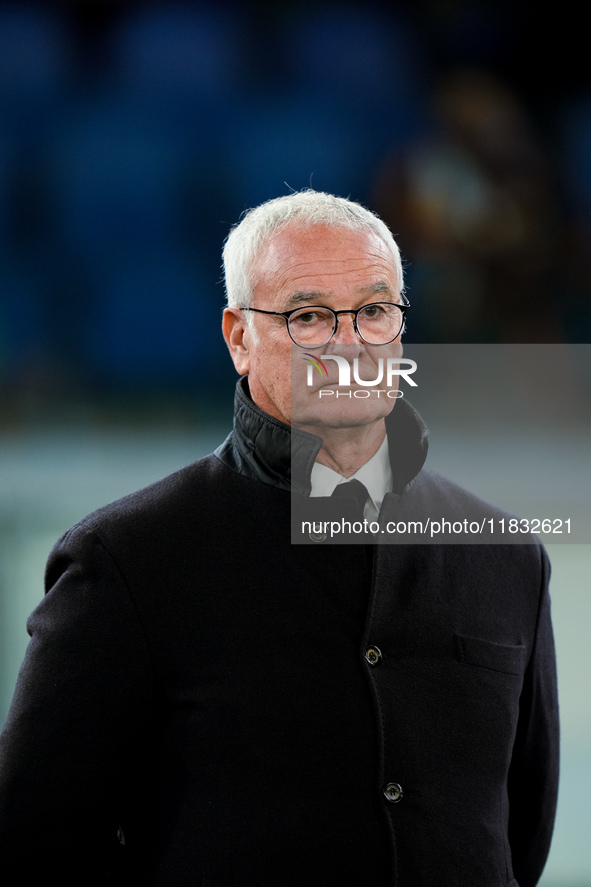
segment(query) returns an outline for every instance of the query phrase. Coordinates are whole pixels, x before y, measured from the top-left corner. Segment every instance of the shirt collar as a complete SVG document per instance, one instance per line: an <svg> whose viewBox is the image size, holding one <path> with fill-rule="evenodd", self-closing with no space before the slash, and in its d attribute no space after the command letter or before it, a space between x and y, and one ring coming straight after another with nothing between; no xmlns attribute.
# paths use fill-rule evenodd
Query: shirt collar
<svg viewBox="0 0 591 887"><path fill-rule="evenodd" d="M393 477L390 462L387 435L381 445L372 458L366 463L351 477L345 478L332 469L318 462L314 463L311 474L311 497L327 497L332 495L336 486L354 479L359 480L366 488L375 512L379 514L382 502L386 494L392 490Z"/></svg>

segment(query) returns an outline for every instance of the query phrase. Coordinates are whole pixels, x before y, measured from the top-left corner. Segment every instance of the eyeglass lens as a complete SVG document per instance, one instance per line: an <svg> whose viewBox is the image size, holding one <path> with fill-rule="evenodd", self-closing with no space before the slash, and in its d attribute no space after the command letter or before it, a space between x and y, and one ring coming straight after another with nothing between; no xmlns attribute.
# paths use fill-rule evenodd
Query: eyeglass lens
<svg viewBox="0 0 591 887"><path fill-rule="evenodd" d="M386 344L394 339L402 329L403 313L397 305L386 303L373 303L362 308L357 315L357 328L361 337L369 344ZM299 345L309 347L326 344L332 336L336 321L336 316L331 310L320 307L305 307L292 314L289 320L289 329L292 339ZM340 322L345 318L339 318Z"/></svg>

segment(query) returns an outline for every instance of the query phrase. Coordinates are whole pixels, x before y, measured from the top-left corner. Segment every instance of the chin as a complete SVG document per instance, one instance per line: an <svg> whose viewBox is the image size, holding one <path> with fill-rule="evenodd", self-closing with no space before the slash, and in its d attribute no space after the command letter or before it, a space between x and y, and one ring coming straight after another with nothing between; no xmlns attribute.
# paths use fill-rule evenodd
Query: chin
<svg viewBox="0 0 591 887"><path fill-rule="evenodd" d="M292 424L298 427L308 428L322 437L322 428L352 428L372 424L385 418L391 411L395 402L370 398L353 398L349 399L335 399L330 402L314 403L313 407L307 403L307 409L299 409L295 408L292 414Z"/></svg>

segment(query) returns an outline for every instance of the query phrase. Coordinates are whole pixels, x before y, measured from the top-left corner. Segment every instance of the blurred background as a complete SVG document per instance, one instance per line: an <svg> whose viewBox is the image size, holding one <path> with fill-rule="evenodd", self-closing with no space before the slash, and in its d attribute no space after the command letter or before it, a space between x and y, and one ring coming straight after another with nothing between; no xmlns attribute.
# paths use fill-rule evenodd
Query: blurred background
<svg viewBox="0 0 591 887"><path fill-rule="evenodd" d="M323 3L143 2L136 0L0 1L0 724L4 719L27 640L25 618L41 597L43 565L55 538L85 513L210 452L231 427L234 372L219 331L224 298L220 258L223 239L244 210L269 198L308 186L354 198L378 212L394 231L405 258L410 313L407 340L418 343L590 343L591 336L591 72L582 6L564 2L549 15L506 0ZM563 719L563 775L557 831L542 887L582 887L591 883L591 751L589 546L550 546ZM458 479L469 458L448 430L435 453L435 465ZM549 453L545 472L568 455L568 442ZM472 480L484 474L473 456Z"/></svg>

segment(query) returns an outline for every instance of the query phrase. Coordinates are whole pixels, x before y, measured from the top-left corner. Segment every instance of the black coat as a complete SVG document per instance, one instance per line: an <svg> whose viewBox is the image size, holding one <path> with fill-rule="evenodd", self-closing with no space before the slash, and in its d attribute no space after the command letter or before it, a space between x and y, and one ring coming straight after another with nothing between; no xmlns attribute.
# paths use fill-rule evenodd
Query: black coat
<svg viewBox="0 0 591 887"><path fill-rule="evenodd" d="M549 568L540 545L291 545L290 540L289 428L261 413L239 386L235 433L215 454L86 518L59 541L47 562L47 595L29 620L31 640L0 746L0 854L5 872L14 864L20 885L37 884L54 875L62 885L122 884L126 885L272 887L395 885L406 887L533 887L547 857L555 810L558 744L555 664L547 589ZM398 404L392 415L416 441L392 500L429 496L474 510L476 499L422 468L426 433L416 414ZM389 424L391 451L396 448L395 425ZM317 443L308 438L308 460Z"/></svg>

